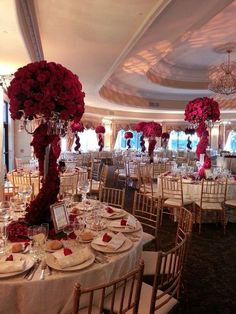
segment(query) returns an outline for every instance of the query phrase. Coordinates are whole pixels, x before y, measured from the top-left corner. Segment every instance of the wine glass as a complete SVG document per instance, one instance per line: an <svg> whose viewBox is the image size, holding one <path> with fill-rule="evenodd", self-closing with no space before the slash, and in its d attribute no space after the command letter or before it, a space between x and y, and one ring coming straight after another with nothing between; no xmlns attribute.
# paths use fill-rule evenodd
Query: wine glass
<svg viewBox="0 0 236 314"><path fill-rule="evenodd" d="M63 232L67 235L67 240L69 240L69 236L74 230L74 228L72 224L70 224L68 225L63 228Z"/></svg>
<svg viewBox="0 0 236 314"><path fill-rule="evenodd" d="M10 210L11 206L9 201L2 201L4 202L0 202L0 216L3 221L7 221L10 217Z"/></svg>
<svg viewBox="0 0 236 314"><path fill-rule="evenodd" d="M90 188L90 184L89 180L84 180L86 181L79 182L78 190L81 192L82 196L82 200L85 201L87 197L87 193L89 192Z"/></svg>
<svg viewBox="0 0 236 314"><path fill-rule="evenodd" d="M6 250L7 239L8 237L7 228L7 224L5 223L0 223L0 251L1 254L5 254Z"/></svg>
<svg viewBox="0 0 236 314"><path fill-rule="evenodd" d="M32 191L32 186L28 184L22 184L24 185L20 185L18 189L18 194L23 197L21 198L23 199L25 208L26 208L27 197L29 197L31 195Z"/></svg>
<svg viewBox="0 0 236 314"><path fill-rule="evenodd" d="M84 220L80 218L81 219L75 219L73 223L73 229L75 234L78 239L80 235L83 232L85 227Z"/></svg>
<svg viewBox="0 0 236 314"><path fill-rule="evenodd" d="M49 232L49 224L47 223L42 223L41 226L41 230L45 237L45 242L48 238Z"/></svg>

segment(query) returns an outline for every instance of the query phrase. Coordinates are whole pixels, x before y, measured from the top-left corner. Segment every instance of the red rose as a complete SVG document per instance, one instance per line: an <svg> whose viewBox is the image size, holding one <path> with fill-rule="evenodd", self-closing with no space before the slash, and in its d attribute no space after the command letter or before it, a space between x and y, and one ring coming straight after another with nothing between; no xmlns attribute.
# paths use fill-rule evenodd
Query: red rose
<svg viewBox="0 0 236 314"><path fill-rule="evenodd" d="M95 128L95 132L98 134L99 133L105 133L105 127L102 125L100 125Z"/></svg>
<svg viewBox="0 0 236 314"><path fill-rule="evenodd" d="M121 219L120 224L122 226L126 226L127 224L127 220L123 219Z"/></svg>
<svg viewBox="0 0 236 314"><path fill-rule="evenodd" d="M113 238L108 234L106 232L103 236L102 241L107 242L108 242Z"/></svg>
<svg viewBox="0 0 236 314"><path fill-rule="evenodd" d="M133 138L133 133L129 131L128 131L124 133L124 137L125 139L129 139Z"/></svg>
<svg viewBox="0 0 236 314"><path fill-rule="evenodd" d="M111 207L107 207L106 209L107 213L113 213L114 212L112 208Z"/></svg>
<svg viewBox="0 0 236 314"><path fill-rule="evenodd" d="M64 255L67 256L72 254L73 253L71 249L67 248L64 248Z"/></svg>

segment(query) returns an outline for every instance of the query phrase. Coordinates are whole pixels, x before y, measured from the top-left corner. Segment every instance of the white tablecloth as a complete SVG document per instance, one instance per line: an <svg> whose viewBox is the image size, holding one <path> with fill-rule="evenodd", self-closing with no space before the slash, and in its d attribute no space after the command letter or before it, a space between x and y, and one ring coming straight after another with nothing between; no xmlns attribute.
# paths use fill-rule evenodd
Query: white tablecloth
<svg viewBox="0 0 236 314"><path fill-rule="evenodd" d="M5 279L0 279L0 314L67 314L72 313L73 295L73 290L75 283L79 281L83 287L89 287L116 279L132 269L135 266L141 255L142 249L142 231L140 231L140 241L134 242L132 248L126 252L118 254L109 255L109 263L105 264L94 264L86 269L78 271L66 272L53 271L52 277L46 274L45 280L39 280L41 270L39 269L36 273L32 281L23 280L23 275L18 275L17 277Z"/></svg>

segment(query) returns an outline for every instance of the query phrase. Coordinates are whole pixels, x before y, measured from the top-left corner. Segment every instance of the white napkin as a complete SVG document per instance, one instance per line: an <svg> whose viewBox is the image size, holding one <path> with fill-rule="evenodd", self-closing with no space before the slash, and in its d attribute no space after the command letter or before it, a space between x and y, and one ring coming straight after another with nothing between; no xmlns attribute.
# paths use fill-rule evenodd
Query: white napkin
<svg viewBox="0 0 236 314"><path fill-rule="evenodd" d="M98 237L93 240L92 243L98 245L103 246L107 246L108 244L109 243L102 240L103 239L103 235L102 237Z"/></svg>
<svg viewBox="0 0 236 314"><path fill-rule="evenodd" d="M14 255L13 260L14 261L5 261L6 257L6 256L0 260L0 273L6 273L17 272L24 271L25 267L25 260L22 260L22 257L21 257Z"/></svg>
<svg viewBox="0 0 236 314"><path fill-rule="evenodd" d="M65 256L63 250L58 251L54 253L53 254L55 258L56 258L59 265L62 269L69 267L75 266L83 263L90 259L92 256L92 255L88 248L84 248L84 249L74 251L72 254Z"/></svg>
<svg viewBox="0 0 236 314"><path fill-rule="evenodd" d="M126 238L122 233L120 233L116 234L107 244L107 248L108 247L114 250L115 251L119 249L123 244L125 242Z"/></svg>
<svg viewBox="0 0 236 314"><path fill-rule="evenodd" d="M103 217L111 217L116 215L121 212L121 209L120 208L116 208L109 206L105 208L104 207L103 213ZM106 208L108 208L108 207L112 209L114 211L111 213L107 212Z"/></svg>
<svg viewBox="0 0 236 314"><path fill-rule="evenodd" d="M109 226L117 228L125 228L136 229L136 220L133 216L129 216L127 220L127 221L126 225L121 225L121 220L115 220L110 223Z"/></svg>

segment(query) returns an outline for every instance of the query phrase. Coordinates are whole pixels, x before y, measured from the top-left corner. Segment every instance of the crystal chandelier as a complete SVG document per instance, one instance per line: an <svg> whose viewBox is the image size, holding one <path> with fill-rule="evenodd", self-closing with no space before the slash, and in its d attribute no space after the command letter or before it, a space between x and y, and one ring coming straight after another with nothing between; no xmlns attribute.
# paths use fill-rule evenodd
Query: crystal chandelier
<svg viewBox="0 0 236 314"><path fill-rule="evenodd" d="M227 58L227 62L220 65L219 66L211 67L209 72L209 76L210 82L208 86L208 89L218 94L229 95L236 93L236 63L231 61L230 59L230 55L232 51L232 49L227 49L226 51L228 56Z"/></svg>

